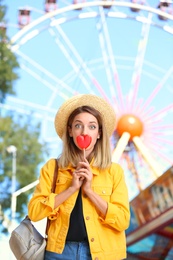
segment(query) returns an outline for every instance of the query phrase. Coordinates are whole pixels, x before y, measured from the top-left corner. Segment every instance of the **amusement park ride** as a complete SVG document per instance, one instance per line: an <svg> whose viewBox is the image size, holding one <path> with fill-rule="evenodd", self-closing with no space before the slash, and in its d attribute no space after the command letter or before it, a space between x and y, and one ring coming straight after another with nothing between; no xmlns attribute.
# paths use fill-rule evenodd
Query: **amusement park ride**
<svg viewBox="0 0 173 260"><path fill-rule="evenodd" d="M53 126L54 116L58 108L65 99L78 93L92 93L102 96L113 105L117 116L117 123L115 131L111 139L113 161L118 162L124 166L129 190L132 215L130 228L127 232L128 259L173 259L173 138L173 79L173 68L172 64L173 56L172 46L173 40L173 5L171 0L151 1L136 0L128 1L88 1L82 0L66 1L46 0L42 11L32 7L19 7L18 12L18 31L11 36L11 49L18 57L23 74L17 97L9 97L6 104L1 105L2 109L13 110L27 115L31 114L38 120L43 118L42 135L50 145L51 151L57 138L50 130L50 122ZM31 80L25 92L32 97L25 100L23 92L27 80ZM56 49L52 49L52 44L56 44ZM49 137L45 136L47 130ZM58 140L56 147L60 145Z"/></svg>

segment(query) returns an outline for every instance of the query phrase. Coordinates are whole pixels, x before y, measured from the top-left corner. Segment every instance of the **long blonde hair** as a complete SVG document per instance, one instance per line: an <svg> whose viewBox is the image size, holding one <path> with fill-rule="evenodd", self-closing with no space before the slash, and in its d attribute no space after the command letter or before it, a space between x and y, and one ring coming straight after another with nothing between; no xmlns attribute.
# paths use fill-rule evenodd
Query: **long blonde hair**
<svg viewBox="0 0 173 260"><path fill-rule="evenodd" d="M78 162L82 160L81 155L81 153L79 149L74 143L73 138L69 136L68 127L71 127L73 121L76 115L85 112L92 114L97 120L99 125L100 138L97 141L95 145L93 150L87 159L90 164L92 161L92 165L100 169L104 169L110 166L111 162L111 152L109 136L108 135L105 127L103 123L101 115L98 111L93 108L89 106L83 106L74 110L69 117L64 134L62 139L63 141L63 148L62 153L59 158L59 166L63 168L65 168L70 164L75 167L78 163Z"/></svg>

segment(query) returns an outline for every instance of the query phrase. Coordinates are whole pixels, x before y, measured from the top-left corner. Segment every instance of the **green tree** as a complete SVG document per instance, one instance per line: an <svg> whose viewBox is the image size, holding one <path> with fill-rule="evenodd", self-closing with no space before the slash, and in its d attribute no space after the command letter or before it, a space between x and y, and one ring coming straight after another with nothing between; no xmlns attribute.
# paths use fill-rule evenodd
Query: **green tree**
<svg viewBox="0 0 173 260"><path fill-rule="evenodd" d="M44 155L47 156L47 146L39 141L40 137L40 125L32 123L32 115L27 117L25 116L17 116L17 112L2 113L1 111L0 124L0 224L2 223L3 218L1 217L2 211L9 220L11 217L11 208L12 164L12 154L7 153L7 147L12 145L17 148L16 165L16 190L18 190L38 179L40 165L44 159ZM18 77L16 71L19 67L17 59L8 46L9 46L9 41L6 32L5 14L6 10L5 6L1 5L0 8L0 102L4 104L8 94L15 94L13 86ZM16 220L20 220L27 212L26 210L29 197L33 190L33 189L21 194L17 197ZM1 224L0 231L7 232Z"/></svg>
<svg viewBox="0 0 173 260"><path fill-rule="evenodd" d="M7 153L7 147L13 145L17 148L16 165L16 190L24 187L29 184L38 179L39 171L39 164L43 161L43 157L46 152L46 144L41 144L39 141L40 126L31 124L31 117L27 121L22 117L17 118L18 123L15 123L13 117L7 117L5 118L0 118L0 127L1 125L0 134L0 184L0 202L3 212L7 212L11 205L11 197L12 163L12 154ZM17 199L16 217L19 219L26 214L26 208L28 200L28 196L33 192L33 189L21 194ZM8 217L10 218L10 212Z"/></svg>
<svg viewBox="0 0 173 260"><path fill-rule="evenodd" d="M16 57L9 47L9 40L6 33L6 26L5 17L6 7L2 5L0 7L0 102L3 103L7 94L15 94L14 90L13 89L13 84L16 79L18 79L18 75L17 75L16 71L19 67L19 65Z"/></svg>

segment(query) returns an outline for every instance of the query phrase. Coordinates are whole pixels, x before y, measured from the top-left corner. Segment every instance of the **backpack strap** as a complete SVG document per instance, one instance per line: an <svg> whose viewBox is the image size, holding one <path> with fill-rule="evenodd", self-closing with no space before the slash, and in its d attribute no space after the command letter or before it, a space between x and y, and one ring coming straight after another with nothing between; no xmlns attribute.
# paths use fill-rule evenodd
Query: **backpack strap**
<svg viewBox="0 0 173 260"><path fill-rule="evenodd" d="M54 193L55 191L56 186L56 182L58 174L58 161L59 160L55 159L55 163L54 176L52 185L51 192Z"/></svg>

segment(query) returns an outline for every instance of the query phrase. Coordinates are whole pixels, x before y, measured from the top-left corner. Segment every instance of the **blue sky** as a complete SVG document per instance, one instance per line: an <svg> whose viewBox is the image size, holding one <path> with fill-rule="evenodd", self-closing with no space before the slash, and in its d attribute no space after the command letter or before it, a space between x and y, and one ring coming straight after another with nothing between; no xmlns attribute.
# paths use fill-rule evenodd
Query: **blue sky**
<svg viewBox="0 0 173 260"><path fill-rule="evenodd" d="M121 103L122 99L125 108L134 102L138 116L145 122L146 133L143 139L147 147L155 154L156 150L160 151L155 159L161 158L161 167L164 169L170 165L173 152L173 129L172 125L173 119L173 68L172 64L173 58L173 35L164 30L165 26L173 26L173 21L160 21L154 13L150 14L144 10L138 13L131 12L128 7L115 6L105 11L105 17L101 8L90 7L80 10L61 12L62 8L67 8L70 1L58 1L59 13L55 19L46 19L26 31L14 42L14 46L17 50L16 54L21 66L19 73L20 79L15 83L16 97L9 96L3 111L12 110L25 115L32 113L33 120L42 122L41 138L50 144L50 157L56 157L61 150L61 142L56 135L54 128L54 117L57 110L64 100L77 93L92 93L105 97L114 107L118 116L124 112ZM17 23L19 7L29 7L31 11L31 23L35 22L44 17L44 1L40 0L17 0L13 1L4 1L8 8L6 18L8 23L7 32L11 40L21 33ZM145 176L143 181L147 186L152 179L148 177L149 167L146 163L143 171L143 161L137 156L136 163L141 176ZM132 196L136 195L131 175L127 169L126 174ZM139 22L142 18L152 21L154 25L149 26L145 23ZM154 0L147 3L150 7L156 7L159 2ZM139 112L140 103L146 110ZM126 162L120 161L126 170ZM87 14L87 19L80 16ZM88 13L95 17L89 18ZM38 36L31 37L34 33ZM56 22L58 26L53 26ZM137 79L139 80L135 87Z"/></svg>

